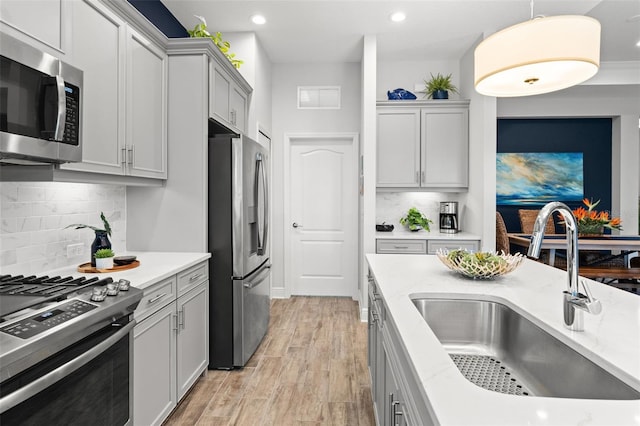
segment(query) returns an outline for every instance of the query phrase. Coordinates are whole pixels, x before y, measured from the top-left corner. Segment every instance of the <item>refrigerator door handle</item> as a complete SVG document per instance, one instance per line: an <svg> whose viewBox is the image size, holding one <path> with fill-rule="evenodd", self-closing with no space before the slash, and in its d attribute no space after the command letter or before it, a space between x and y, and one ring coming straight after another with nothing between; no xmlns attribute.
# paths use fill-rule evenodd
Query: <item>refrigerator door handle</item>
<svg viewBox="0 0 640 426"><path fill-rule="evenodd" d="M263 282L267 277L270 271L268 270L271 268L271 264L268 264L264 266L262 271L257 274L253 280L244 282L243 285L244 288L251 289L257 286Z"/></svg>
<svg viewBox="0 0 640 426"><path fill-rule="evenodd" d="M262 224L259 223L257 246L257 255L265 255L265 247L267 238L268 218L268 191L266 177L266 173L262 154L258 153L256 156L256 195L259 200L258 192L261 190L259 183L261 177L262 182L263 202L263 209ZM260 235L260 227L262 231L262 235Z"/></svg>

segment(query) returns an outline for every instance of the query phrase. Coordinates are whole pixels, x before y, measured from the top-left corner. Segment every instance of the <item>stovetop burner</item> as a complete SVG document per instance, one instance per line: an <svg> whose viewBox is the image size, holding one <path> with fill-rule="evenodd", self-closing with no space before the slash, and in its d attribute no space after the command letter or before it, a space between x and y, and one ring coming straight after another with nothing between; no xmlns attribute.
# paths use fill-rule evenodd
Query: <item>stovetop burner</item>
<svg viewBox="0 0 640 426"><path fill-rule="evenodd" d="M46 276L0 275L0 323L4 317L18 311L47 302L64 300L71 294L82 293L93 287L106 285L113 282L112 278L82 277L75 278L70 276L65 277L57 276L52 277Z"/></svg>

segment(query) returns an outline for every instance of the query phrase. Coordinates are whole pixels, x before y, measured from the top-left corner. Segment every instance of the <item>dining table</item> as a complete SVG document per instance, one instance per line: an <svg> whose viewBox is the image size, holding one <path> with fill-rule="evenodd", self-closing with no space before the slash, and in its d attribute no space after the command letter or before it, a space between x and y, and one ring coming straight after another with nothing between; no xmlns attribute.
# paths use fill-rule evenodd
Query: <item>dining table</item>
<svg viewBox="0 0 640 426"><path fill-rule="evenodd" d="M607 260L615 257L624 257L624 265L628 266L630 257L640 251L640 236L603 235L601 236L587 236L578 238L578 250L605 251L611 251L613 255L602 257ZM556 250L562 250L567 248L567 242L566 235L562 234L552 235L544 235L541 245L541 249L549 249L549 264L553 265L555 261ZM528 249L531 239L531 234L513 233L508 233L509 243L513 245Z"/></svg>

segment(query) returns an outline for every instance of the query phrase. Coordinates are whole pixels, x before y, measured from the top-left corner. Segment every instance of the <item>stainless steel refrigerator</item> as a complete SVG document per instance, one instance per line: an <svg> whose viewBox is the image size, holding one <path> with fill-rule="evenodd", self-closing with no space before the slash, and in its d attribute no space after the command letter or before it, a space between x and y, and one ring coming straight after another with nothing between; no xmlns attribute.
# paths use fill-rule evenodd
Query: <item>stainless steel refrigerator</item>
<svg viewBox="0 0 640 426"><path fill-rule="evenodd" d="M217 136L209 139L208 210L208 246L212 256L210 263L210 329L209 369L227 369L244 366L257 348L267 331L269 319L270 297L269 281L270 267L268 210L269 190L267 178L269 159L267 150L255 141L243 136Z"/></svg>

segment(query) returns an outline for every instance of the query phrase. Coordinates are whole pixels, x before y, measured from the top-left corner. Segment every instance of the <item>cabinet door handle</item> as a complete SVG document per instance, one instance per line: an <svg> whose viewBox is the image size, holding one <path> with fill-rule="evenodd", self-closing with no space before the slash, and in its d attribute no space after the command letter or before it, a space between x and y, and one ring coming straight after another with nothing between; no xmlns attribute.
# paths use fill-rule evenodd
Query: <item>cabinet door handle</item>
<svg viewBox="0 0 640 426"><path fill-rule="evenodd" d="M131 166L133 165L134 157L134 146L132 145L127 149L128 153L128 159L127 163Z"/></svg>
<svg viewBox="0 0 640 426"><path fill-rule="evenodd" d="M185 328L185 306L183 306L179 312L178 310L178 326L182 329L184 330Z"/></svg>
<svg viewBox="0 0 640 426"><path fill-rule="evenodd" d="M203 274L201 273L197 273L199 274L192 275L189 279L190 282L197 280L203 276Z"/></svg>
<svg viewBox="0 0 640 426"><path fill-rule="evenodd" d="M156 296L151 299L148 300L147 304L153 304L157 302L163 298L167 295L166 293L162 293L162 294Z"/></svg>
<svg viewBox="0 0 640 426"><path fill-rule="evenodd" d="M172 317L174 321L174 325L172 329L177 332L178 330L178 315L176 314L172 314Z"/></svg>
<svg viewBox="0 0 640 426"><path fill-rule="evenodd" d="M415 181L416 183L420 183L420 180L419 173L417 170L415 173Z"/></svg>
<svg viewBox="0 0 640 426"><path fill-rule="evenodd" d="M425 173L423 170L421 173L421 183L425 183Z"/></svg>
<svg viewBox="0 0 640 426"><path fill-rule="evenodd" d="M230 112L230 122L234 125L236 125L236 110L232 109Z"/></svg>
<svg viewBox="0 0 640 426"><path fill-rule="evenodd" d="M121 149L121 163L122 165L126 165L127 161L126 162L127 156L127 151L126 146L122 148Z"/></svg>

